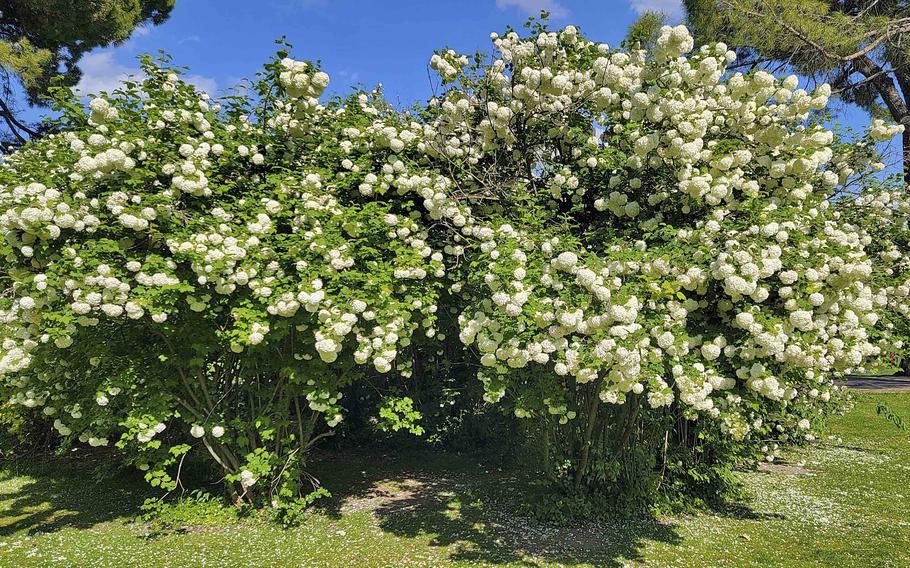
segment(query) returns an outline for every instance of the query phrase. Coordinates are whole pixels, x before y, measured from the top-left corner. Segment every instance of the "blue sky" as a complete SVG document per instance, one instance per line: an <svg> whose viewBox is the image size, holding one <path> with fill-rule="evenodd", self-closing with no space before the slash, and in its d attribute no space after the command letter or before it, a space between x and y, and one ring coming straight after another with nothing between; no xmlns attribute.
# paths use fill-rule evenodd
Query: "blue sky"
<svg viewBox="0 0 910 568"><path fill-rule="evenodd" d="M190 66L194 81L214 95L245 77L251 77L276 49L274 40L284 35L294 47L294 58L320 60L332 79L331 91L344 93L357 82L370 87L381 81L390 100L405 103L429 97L430 89L426 66L434 50L447 47L466 52L490 49L489 32L502 30L509 25L520 27L530 15L537 15L542 8L550 11L555 24L576 24L591 38L617 44L640 11L657 8L680 17L678 0L610 0L588 1L556 0L386 0L261 0L256 2L227 0L178 0L169 20L160 26L138 30L125 46L92 52L81 61L84 76L80 87L87 92L112 88L118 80L136 68L135 55L162 49L172 54L178 64Z"/></svg>
<svg viewBox="0 0 910 568"><path fill-rule="evenodd" d="M617 45L639 13L649 10L662 11L678 22L684 15L679 0L260 0L178 0L169 20L159 26L137 29L129 41L116 48L96 50L82 58L83 77L79 86L83 93L112 89L128 74L137 72L136 55L163 50L173 55L176 63L191 68L189 79L216 97L244 77L252 77L276 50L274 40L283 36L294 46L293 57L320 61L331 77L330 93L345 93L359 83L369 88L382 82L388 100L405 105L432 95L426 66L434 50L449 47L465 53L490 50L489 32L502 30L507 26L520 27L530 15L537 15L542 8L551 12L554 25L576 24L591 39ZM847 108L842 121L861 130L868 121L865 112Z"/></svg>

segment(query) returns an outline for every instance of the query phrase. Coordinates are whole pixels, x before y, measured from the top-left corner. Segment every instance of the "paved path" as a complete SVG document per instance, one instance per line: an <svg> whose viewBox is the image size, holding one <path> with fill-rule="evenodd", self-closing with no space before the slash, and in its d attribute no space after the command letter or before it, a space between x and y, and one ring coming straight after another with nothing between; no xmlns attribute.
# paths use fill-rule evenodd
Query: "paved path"
<svg viewBox="0 0 910 568"><path fill-rule="evenodd" d="M848 376L845 381L847 387L858 390L880 392L910 392L910 377L889 376L885 377L861 376Z"/></svg>

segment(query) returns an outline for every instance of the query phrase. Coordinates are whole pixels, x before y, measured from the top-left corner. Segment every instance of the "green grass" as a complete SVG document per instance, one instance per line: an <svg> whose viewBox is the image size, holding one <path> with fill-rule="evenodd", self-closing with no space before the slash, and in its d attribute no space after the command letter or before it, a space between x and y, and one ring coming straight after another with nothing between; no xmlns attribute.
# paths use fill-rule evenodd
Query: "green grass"
<svg viewBox="0 0 910 568"><path fill-rule="evenodd" d="M886 364L884 365L876 366L865 370L861 372L856 373L857 376L870 376L875 377L879 376L888 377L900 374L900 368L896 366Z"/></svg>
<svg viewBox="0 0 910 568"><path fill-rule="evenodd" d="M137 567L196 566L238 567L265 566L568 566L907 567L910 563L910 436L875 414L880 400L910 423L910 394L859 394L856 409L832 421L829 440L788 456L789 469L740 474L754 499L726 511L653 520L623 520L558 527L532 522L509 507L524 486L508 473L459 456L427 455L400 458L351 455L336 457L321 467L332 469L329 488L337 497L324 511L310 515L303 526L286 530L259 520L239 520L206 506L202 515L173 516L174 530L160 531L135 519L140 503L152 493L138 478L120 477L114 485L96 485L87 465L72 461L43 464L9 464L0 478L0 566L133 566Z"/></svg>

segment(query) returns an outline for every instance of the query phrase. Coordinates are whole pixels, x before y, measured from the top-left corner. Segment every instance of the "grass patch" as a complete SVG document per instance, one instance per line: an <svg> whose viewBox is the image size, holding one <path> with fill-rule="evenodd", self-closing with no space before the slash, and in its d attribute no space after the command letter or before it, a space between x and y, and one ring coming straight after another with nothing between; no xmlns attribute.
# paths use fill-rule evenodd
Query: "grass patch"
<svg viewBox="0 0 910 568"><path fill-rule="evenodd" d="M0 566L138 566L364 566L571 566L910 567L910 435L876 415L877 403L884 402L910 425L910 394L859 394L853 411L832 420L830 436L817 445L790 453L784 466L740 475L753 499L721 511L661 519L631 519L557 526L538 523L516 512L527 482L508 471L461 456L430 454L408 456L342 455L316 465L335 497L307 517L303 526L285 529L256 517L241 518L210 499L198 496L159 513L151 523L138 518L143 500L153 493L138 477L120 476L114 483L96 484L89 465L71 460L41 464L7 464L0 474Z"/></svg>
<svg viewBox="0 0 910 568"><path fill-rule="evenodd" d="M856 374L856 376L890 376L899 375L901 369L895 365L885 364L872 367Z"/></svg>

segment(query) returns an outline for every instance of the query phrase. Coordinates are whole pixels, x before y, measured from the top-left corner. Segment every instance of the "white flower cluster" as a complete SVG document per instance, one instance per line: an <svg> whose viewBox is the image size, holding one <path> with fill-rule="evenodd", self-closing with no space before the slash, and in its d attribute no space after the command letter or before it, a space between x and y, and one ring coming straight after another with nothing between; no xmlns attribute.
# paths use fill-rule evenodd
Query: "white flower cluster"
<svg viewBox="0 0 910 568"><path fill-rule="evenodd" d="M321 70L311 74L309 63L302 61L296 61L289 58L283 58L280 63L282 68L279 78L281 84L292 98L302 98L307 97L318 98L329 84L329 76Z"/></svg>
<svg viewBox="0 0 910 568"><path fill-rule="evenodd" d="M318 101L319 96L323 93L329 84L330 78L325 72L315 70L306 62L285 58L280 61L281 70L278 80L289 96L287 100L279 100L274 102L277 112L267 120L268 126L280 129L294 135L301 135L307 132L311 124L312 114L323 110ZM264 156L254 152L251 159L257 165L264 162Z"/></svg>
<svg viewBox="0 0 910 568"><path fill-rule="evenodd" d="M439 54L434 54L430 61L430 67L439 73L443 77L448 79L453 78L468 64L468 57L458 54L453 50L447 50Z"/></svg>
<svg viewBox="0 0 910 568"><path fill-rule="evenodd" d="M873 119L870 127L868 130L868 137L874 142L888 141L904 131L904 125L898 124L887 124L883 119Z"/></svg>
<svg viewBox="0 0 910 568"><path fill-rule="evenodd" d="M92 233L102 222L92 211L98 207L97 201L87 200L86 195L78 192L71 196L65 196L58 190L46 187L43 183L35 182L22 186L0 188L0 197L7 206L0 215L0 227L19 249L22 254L29 256L37 242L57 239L66 230Z"/></svg>
<svg viewBox="0 0 910 568"><path fill-rule="evenodd" d="M103 98L95 98L90 102L89 107L91 111L90 120L96 124L103 124L106 122L116 120L119 116L118 110L110 104L110 102Z"/></svg>

